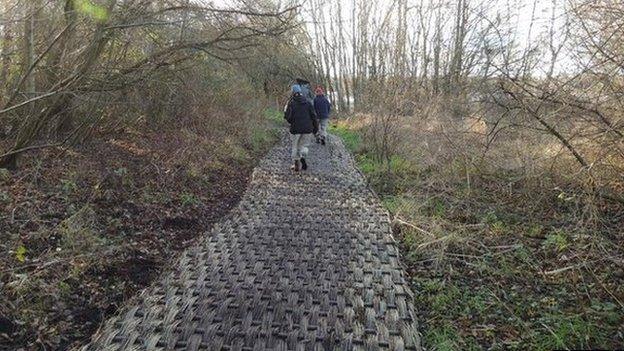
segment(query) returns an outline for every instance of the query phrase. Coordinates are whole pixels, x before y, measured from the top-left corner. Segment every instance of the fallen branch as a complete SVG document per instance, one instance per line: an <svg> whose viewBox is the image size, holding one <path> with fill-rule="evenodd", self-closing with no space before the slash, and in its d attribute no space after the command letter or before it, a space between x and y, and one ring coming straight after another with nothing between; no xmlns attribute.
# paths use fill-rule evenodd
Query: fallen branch
<svg viewBox="0 0 624 351"><path fill-rule="evenodd" d="M0 159L22 153L28 151L39 149L54 147L62 146L64 142L58 142L56 143L39 145L35 145L22 148L21 149L13 150L4 154L0 155Z"/></svg>
<svg viewBox="0 0 624 351"><path fill-rule="evenodd" d="M566 267L553 270L544 272L543 274L546 275L554 275L565 272L566 271L578 268L584 265L586 263L580 263L582 264L578 264L569 266Z"/></svg>

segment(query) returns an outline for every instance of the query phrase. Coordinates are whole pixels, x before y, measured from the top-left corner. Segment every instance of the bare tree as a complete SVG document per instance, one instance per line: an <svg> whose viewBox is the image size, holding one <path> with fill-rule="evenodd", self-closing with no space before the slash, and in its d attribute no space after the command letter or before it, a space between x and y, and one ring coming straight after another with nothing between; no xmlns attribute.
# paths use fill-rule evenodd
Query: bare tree
<svg viewBox="0 0 624 351"><path fill-rule="evenodd" d="M228 9L193 2L161 1L156 4L149 2L124 2L109 0L99 5L88 2L68 0L47 8L40 0L21 5L23 30L21 37L21 68L17 82L7 93L0 110L0 122L10 124L11 137L14 141L13 147L0 154L0 167L16 167L17 155L30 149L65 143L74 139L76 133L87 131L96 120L76 120L71 112L76 108L72 100L79 95L105 94L110 99L113 93L149 80L170 67L188 62L202 54L226 62L237 62L246 59L245 52L262 44L258 39L278 36L296 27L295 12L298 6L271 8L272 5L250 4L242 0ZM145 37L139 38L140 33L159 33L161 37L172 38L165 41ZM43 23L48 23L46 17L52 18L48 25L54 32L43 34ZM137 45L142 49L150 47L137 56L134 50ZM37 140L46 141L37 145L33 145ZM4 42L3 51L10 50ZM59 17L63 20L56 22L52 19Z"/></svg>

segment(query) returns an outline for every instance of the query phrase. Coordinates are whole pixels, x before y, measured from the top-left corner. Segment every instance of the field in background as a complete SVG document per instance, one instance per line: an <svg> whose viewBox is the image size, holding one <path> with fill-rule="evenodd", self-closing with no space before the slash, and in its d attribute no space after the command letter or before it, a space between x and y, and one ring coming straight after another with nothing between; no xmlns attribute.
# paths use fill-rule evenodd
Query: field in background
<svg viewBox="0 0 624 351"><path fill-rule="evenodd" d="M400 242L416 296L416 305L425 347L431 350L528 350L620 348L624 345L624 261L622 249L624 242L624 208L620 203L592 195L588 176L550 135L511 128L495 141L487 142L488 131L491 125L473 115L459 120L447 113L453 106L428 101L418 108L418 116L367 115L361 114L335 121L331 131L340 136L355 155L358 164L393 216L395 235ZM617 188L623 181L617 173L601 172L597 177Z"/></svg>

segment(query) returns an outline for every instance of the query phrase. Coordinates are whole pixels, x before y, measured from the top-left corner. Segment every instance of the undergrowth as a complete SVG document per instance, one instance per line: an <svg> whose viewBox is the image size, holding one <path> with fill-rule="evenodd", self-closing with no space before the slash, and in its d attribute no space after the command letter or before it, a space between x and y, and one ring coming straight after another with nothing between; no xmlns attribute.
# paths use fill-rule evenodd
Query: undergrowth
<svg viewBox="0 0 624 351"><path fill-rule="evenodd" d="M267 110L258 118L253 111L244 118L249 127L242 129L240 124L213 130L212 126L197 124L176 129L160 127L157 132L116 133L114 138L99 135L88 145L63 151L66 157L58 158L52 149L33 154L18 172L0 171L0 320L0 349L15 350L68 350L87 340L93 331L139 290L149 285L178 253L191 244L234 205L245 188L248 177L256 162L277 139L277 111Z"/></svg>
<svg viewBox="0 0 624 351"><path fill-rule="evenodd" d="M334 122L331 132L339 136L354 155L359 167L393 216L395 234L399 240L415 295L415 304L425 347L430 350L542 350L565 349L621 349L624 345L624 270L622 266L622 218L617 216L617 205L601 204L595 216L602 219L590 225L579 223L579 199L535 182L518 183L510 192L509 184L518 176L510 172L481 172L460 161L434 164L423 162L422 151L414 144L408 144L382 157L369 137L371 127L356 117Z"/></svg>

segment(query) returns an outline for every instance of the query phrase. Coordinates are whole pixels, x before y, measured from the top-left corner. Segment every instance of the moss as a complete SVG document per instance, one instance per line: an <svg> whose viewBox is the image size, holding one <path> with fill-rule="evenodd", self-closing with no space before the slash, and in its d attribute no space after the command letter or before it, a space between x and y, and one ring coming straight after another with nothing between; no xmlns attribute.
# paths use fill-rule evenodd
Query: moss
<svg viewBox="0 0 624 351"><path fill-rule="evenodd" d="M0 168L0 183L8 182L11 178L11 174L10 171L4 168Z"/></svg>

